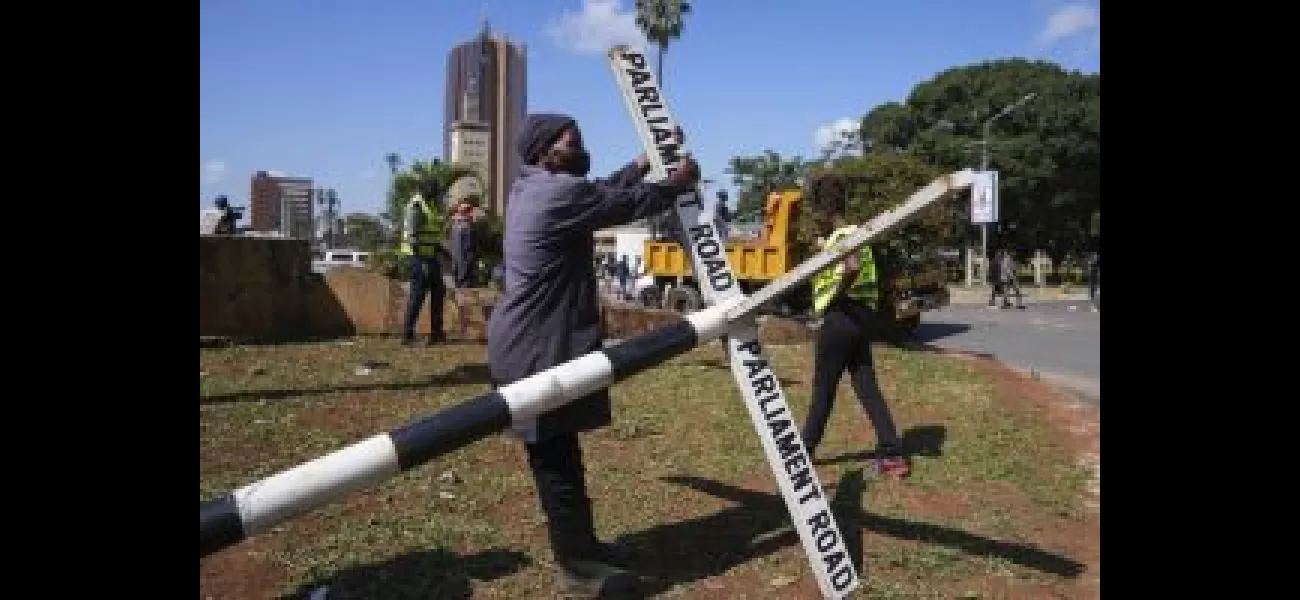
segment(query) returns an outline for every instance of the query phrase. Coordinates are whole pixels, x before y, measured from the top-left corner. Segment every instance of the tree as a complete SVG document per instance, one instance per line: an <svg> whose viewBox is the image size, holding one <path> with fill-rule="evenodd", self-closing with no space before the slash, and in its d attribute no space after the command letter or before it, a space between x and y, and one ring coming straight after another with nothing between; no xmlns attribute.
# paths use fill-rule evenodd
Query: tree
<svg viewBox="0 0 1300 600"><path fill-rule="evenodd" d="M862 118L860 136L865 151L887 151L898 152L905 151L914 141L917 133L915 116L909 106L896 102L889 102L878 106Z"/></svg>
<svg viewBox="0 0 1300 600"><path fill-rule="evenodd" d="M990 168L999 171L1000 222L991 228L990 244L1006 243L1021 252L1044 248L1056 261L1083 251L1099 226L1100 196L1100 75L1068 71L1050 62L1010 59L953 68L915 86L904 103L895 102L879 105L862 118L862 137L869 152L909 152L948 170L978 167L984 122L1031 92L1035 99L990 123L988 145Z"/></svg>
<svg viewBox="0 0 1300 600"><path fill-rule="evenodd" d="M823 165L808 174L808 193L801 204L796 233L796 245L801 256L808 256L817 234L809 214L830 196L846 198L846 215L851 223L864 223L885 211L898 205L941 174L940 169L911 154L892 152L875 152L859 157L846 157ZM961 220L957 202L939 201L924 209L905 225L889 234L876 246L895 256L913 256L924 249L946 246L953 243Z"/></svg>
<svg viewBox="0 0 1300 600"><path fill-rule="evenodd" d="M445 229L446 207L442 205L442 195L446 193L456 181L466 177L472 177L482 182L476 170L468 166L450 165L435 158L427 161L417 160L410 163L406 169L396 172L390 185L384 217L393 231L400 231L406 206L414 194L418 192L427 200L433 201L431 205L434 209L435 219L434 228L440 230Z"/></svg>
<svg viewBox="0 0 1300 600"><path fill-rule="evenodd" d="M797 156L787 159L783 158L775 151L769 149L759 156L739 156L731 158L725 172L733 177L733 184L738 188L737 207L734 220L745 221L761 218L767 195L772 192L800 187L805 175L812 164Z"/></svg>
<svg viewBox="0 0 1300 600"><path fill-rule="evenodd" d="M369 252L373 252L384 247L387 234L384 224L378 217L365 213L350 213L343 218L347 246Z"/></svg>
<svg viewBox="0 0 1300 600"><path fill-rule="evenodd" d="M418 191L428 202L434 214L433 229L439 232L439 237L445 237L447 229L446 207L442 203L442 196L457 181L465 177L475 177L482 184L482 180L476 170L468 166L447 164L435 158L427 161L414 160L403 170L395 171L390 185L385 210L381 216L390 233L401 232L407 204ZM392 235L387 248L372 253L372 263L378 269L391 277L405 278L406 263L396 259L396 236ZM394 152L385 157L390 166L402 164Z"/></svg>
<svg viewBox="0 0 1300 600"><path fill-rule="evenodd" d="M680 39L684 26L683 17L691 12L690 2L683 0L636 0L636 24L648 39L656 45L657 49L656 77L662 90L664 86L663 71L663 60L670 41Z"/></svg>

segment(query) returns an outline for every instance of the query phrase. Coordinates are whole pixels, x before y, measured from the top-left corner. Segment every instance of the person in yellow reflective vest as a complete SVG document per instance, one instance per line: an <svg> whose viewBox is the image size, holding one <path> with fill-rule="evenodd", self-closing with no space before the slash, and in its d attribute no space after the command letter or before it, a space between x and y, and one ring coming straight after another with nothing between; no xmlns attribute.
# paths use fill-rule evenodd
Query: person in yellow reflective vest
<svg viewBox="0 0 1300 600"><path fill-rule="evenodd" d="M881 289L873 251L869 246L818 273L813 279L814 311L822 320L817 334L811 406L801 433L810 458L822 438L834 401L839 381L846 370L850 372L852 386L875 430L877 447L871 460L876 471L892 477L906 477L910 472L910 465L904 453L896 426L877 379L871 346L874 331L878 331L884 316L879 314ZM813 206L813 221L820 234L827 236L823 247L829 247L853 233L856 229L845 217L846 199L823 199L823 206Z"/></svg>
<svg viewBox="0 0 1300 600"><path fill-rule="evenodd" d="M409 296L402 331L402 343L407 346L416 342L415 329L425 296L429 295L430 307L431 333L427 341L430 345L445 341L443 318L446 292L439 256L447 251L439 244L440 232L434 228L437 207L433 203L437 201L439 190L431 186L412 196L406 207L398 254L408 258L411 268Z"/></svg>

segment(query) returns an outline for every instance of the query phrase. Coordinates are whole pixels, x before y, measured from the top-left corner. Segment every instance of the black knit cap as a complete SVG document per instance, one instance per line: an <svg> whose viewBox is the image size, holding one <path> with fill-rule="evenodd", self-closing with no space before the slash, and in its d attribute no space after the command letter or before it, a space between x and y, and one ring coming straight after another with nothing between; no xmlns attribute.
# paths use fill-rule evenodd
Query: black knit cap
<svg viewBox="0 0 1300 600"><path fill-rule="evenodd" d="M571 116L555 113L536 113L528 115L517 136L516 143L517 150L524 164L534 164L547 148L557 140L566 127L576 125L576 121Z"/></svg>

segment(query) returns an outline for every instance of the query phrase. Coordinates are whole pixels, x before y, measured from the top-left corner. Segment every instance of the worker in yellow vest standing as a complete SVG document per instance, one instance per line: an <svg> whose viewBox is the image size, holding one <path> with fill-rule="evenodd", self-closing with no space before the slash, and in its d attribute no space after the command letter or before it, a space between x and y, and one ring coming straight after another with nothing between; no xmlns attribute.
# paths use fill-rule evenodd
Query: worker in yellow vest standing
<svg viewBox="0 0 1300 600"><path fill-rule="evenodd" d="M803 439L810 458L821 440L832 408L840 378L846 370L850 372L852 386L875 429L877 447L872 460L876 471L892 477L906 477L910 472L909 462L904 455L897 429L878 382L872 354L871 341L881 322L879 277L872 250L869 245L846 259L819 272L813 279L814 309L822 321L817 334L811 407L802 431ZM856 228L845 219L845 199L823 199L823 206L812 206L814 223L822 235L827 235L824 247L829 247L853 233Z"/></svg>
<svg viewBox="0 0 1300 600"><path fill-rule="evenodd" d="M402 332L402 344L409 345L416 342L415 329L426 293L430 298L431 335L427 341L430 345L444 341L443 312L446 292L439 260L441 254L446 252L439 242L441 233L436 226L438 222L433 203L437 201L438 189L424 189L428 196L427 200L422 193L415 193L406 208L399 254L408 257L411 269L409 297Z"/></svg>

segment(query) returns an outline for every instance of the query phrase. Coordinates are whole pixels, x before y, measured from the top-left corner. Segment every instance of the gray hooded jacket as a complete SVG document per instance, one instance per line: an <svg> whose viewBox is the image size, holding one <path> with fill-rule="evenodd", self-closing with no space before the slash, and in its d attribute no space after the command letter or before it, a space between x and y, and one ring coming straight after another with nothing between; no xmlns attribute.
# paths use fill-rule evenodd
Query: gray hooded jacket
<svg viewBox="0 0 1300 600"><path fill-rule="evenodd" d="M554 174L527 164L511 188L506 213L504 240L505 289L493 309L488 328L488 351L492 380L499 385L509 384L602 347L603 334L594 264L594 233L597 229L628 223L669 209L677 196L691 189L666 183L643 183L645 172L633 162L605 180L589 180L565 174ZM607 426L612 420L608 390L601 390L541 416L535 424L516 424L515 430L530 441Z"/></svg>

